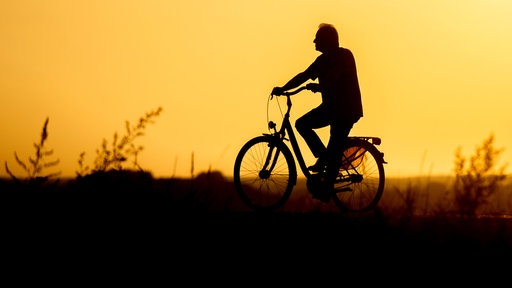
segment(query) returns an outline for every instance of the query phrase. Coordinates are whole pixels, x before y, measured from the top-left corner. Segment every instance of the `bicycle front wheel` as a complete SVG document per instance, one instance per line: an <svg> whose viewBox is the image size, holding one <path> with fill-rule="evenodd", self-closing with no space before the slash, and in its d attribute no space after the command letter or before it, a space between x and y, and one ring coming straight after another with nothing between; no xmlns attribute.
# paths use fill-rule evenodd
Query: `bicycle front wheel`
<svg viewBox="0 0 512 288"><path fill-rule="evenodd" d="M259 136L248 141L240 150L236 158L234 168L234 183L238 194L245 205L255 210L275 210L283 206L290 196L297 179L296 168L293 155L288 147L282 142L278 142L269 136Z"/></svg>
<svg viewBox="0 0 512 288"><path fill-rule="evenodd" d="M343 159L335 185L335 190L336 194L333 196L333 200L338 207L342 210L354 212L363 212L371 210L376 207L383 193L385 180L384 165L382 154L374 145L364 140L357 139L355 140L349 140L344 151Z"/></svg>

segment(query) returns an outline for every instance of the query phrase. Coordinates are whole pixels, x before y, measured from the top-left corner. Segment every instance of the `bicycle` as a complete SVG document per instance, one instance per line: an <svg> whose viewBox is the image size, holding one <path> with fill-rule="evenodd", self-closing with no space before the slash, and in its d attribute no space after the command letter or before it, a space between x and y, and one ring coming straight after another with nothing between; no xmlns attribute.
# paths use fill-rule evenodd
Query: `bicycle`
<svg viewBox="0 0 512 288"><path fill-rule="evenodd" d="M291 96L303 90L310 90L305 86L301 86L292 91L285 92L282 96L287 98L287 109L283 117L280 129L277 131L277 123L268 120L268 128L271 133L264 133L251 139L242 146L238 153L235 161L233 179L237 193L245 205L254 210L263 211L277 210L283 206L289 198L297 181L297 174L296 159L306 179L306 185L309 192L313 193L319 173L311 173L308 169L296 138L295 133L290 121L290 113L292 105ZM375 209L384 191L385 177L384 164L388 163L384 159L384 153L380 152L376 146L381 144L381 138L370 136L349 136L342 151L343 155L338 175L335 181L334 192L330 198L341 211L358 212L363 212ZM289 141L292 148L291 150L285 141ZM270 94L268 103L272 98Z"/></svg>

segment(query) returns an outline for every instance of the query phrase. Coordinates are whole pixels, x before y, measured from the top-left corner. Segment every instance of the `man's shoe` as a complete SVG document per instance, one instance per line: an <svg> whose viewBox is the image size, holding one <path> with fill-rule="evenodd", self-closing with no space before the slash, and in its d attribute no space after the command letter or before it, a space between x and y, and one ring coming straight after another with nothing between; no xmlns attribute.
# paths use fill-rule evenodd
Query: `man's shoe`
<svg viewBox="0 0 512 288"><path fill-rule="evenodd" d="M324 172L326 168L326 161L324 161L320 156L314 165L308 167L308 170L312 172L319 173Z"/></svg>
<svg viewBox="0 0 512 288"><path fill-rule="evenodd" d="M308 170L315 173L319 173L324 172L326 167L325 166L313 165L308 167Z"/></svg>

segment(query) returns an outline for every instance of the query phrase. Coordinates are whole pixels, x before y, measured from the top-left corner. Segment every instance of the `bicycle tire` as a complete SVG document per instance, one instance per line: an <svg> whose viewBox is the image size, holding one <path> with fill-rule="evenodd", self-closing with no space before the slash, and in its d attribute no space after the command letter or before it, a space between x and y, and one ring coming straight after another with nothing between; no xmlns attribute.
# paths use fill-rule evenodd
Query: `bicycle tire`
<svg viewBox="0 0 512 288"><path fill-rule="evenodd" d="M276 141L270 136L258 136L248 141L240 150L236 158L234 166L234 183L238 194L243 203L252 209L261 211L276 210L282 207L289 198L296 183L297 177L296 167L294 158L288 146L282 142ZM268 153L274 148L275 152L273 158L277 154L276 164L270 173L262 172Z"/></svg>
<svg viewBox="0 0 512 288"><path fill-rule="evenodd" d="M371 143L362 139L349 139L345 146L344 153L345 162L341 165L338 176L335 183L335 189L336 193L332 196L334 202L340 210L352 212L366 212L375 208L383 194L385 182L385 175L383 154ZM347 161L347 157L352 158Z"/></svg>

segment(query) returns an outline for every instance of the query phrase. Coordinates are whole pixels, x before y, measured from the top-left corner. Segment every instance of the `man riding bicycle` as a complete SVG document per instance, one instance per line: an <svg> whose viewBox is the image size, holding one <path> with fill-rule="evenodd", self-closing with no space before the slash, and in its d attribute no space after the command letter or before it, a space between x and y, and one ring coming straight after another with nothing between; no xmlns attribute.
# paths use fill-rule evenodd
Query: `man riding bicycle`
<svg viewBox="0 0 512 288"><path fill-rule="evenodd" d="M299 73L281 87L274 87L271 94L278 96L289 90L297 87L309 80L314 80L318 79L318 83L310 83L305 86L312 91L321 93L322 101L320 105L297 119L295 126L298 132L304 139L312 153L317 159L316 163L308 168L311 172L320 173L326 172L321 179L319 193L315 193L313 197L327 202L334 187L334 181L338 173L338 169L342 156L341 149L353 126L363 115L362 102L354 56L350 50L339 46L339 40L337 31L333 25L322 23L317 31L314 41L316 50L322 53L307 69ZM330 137L326 148L314 129L330 126Z"/></svg>

